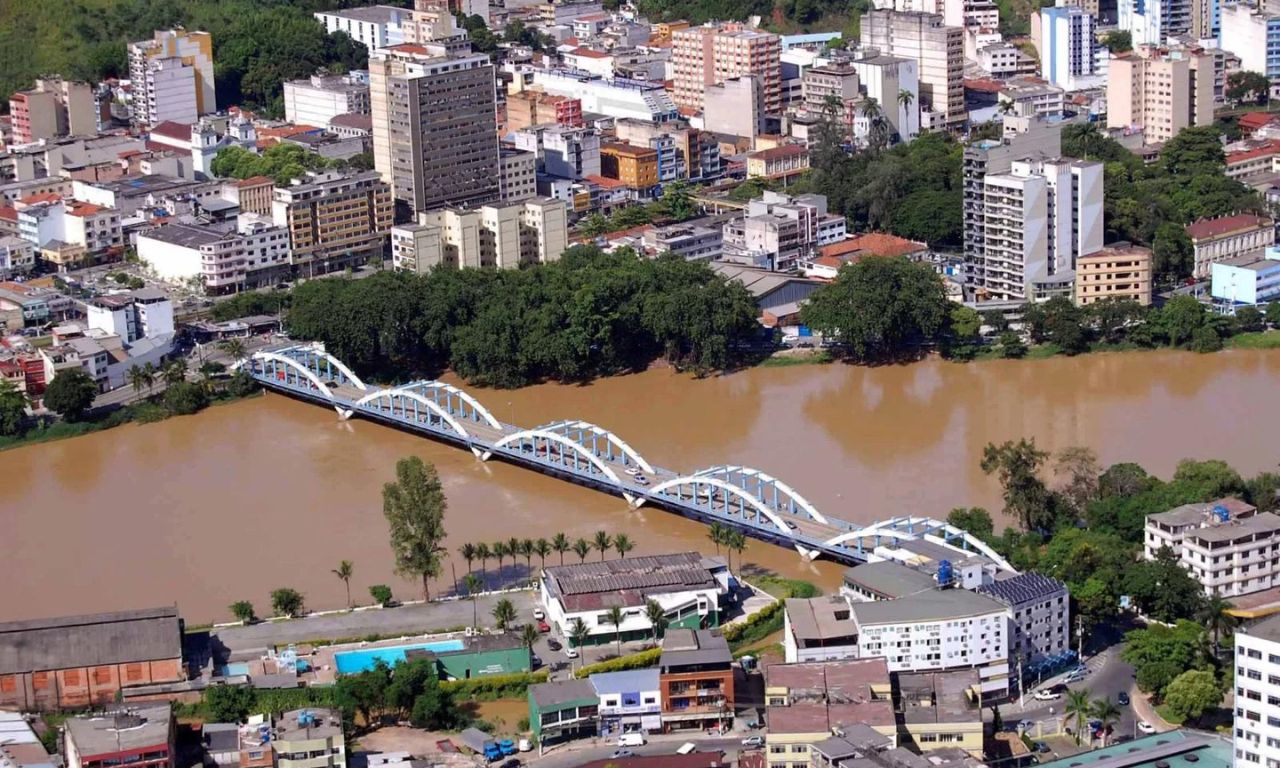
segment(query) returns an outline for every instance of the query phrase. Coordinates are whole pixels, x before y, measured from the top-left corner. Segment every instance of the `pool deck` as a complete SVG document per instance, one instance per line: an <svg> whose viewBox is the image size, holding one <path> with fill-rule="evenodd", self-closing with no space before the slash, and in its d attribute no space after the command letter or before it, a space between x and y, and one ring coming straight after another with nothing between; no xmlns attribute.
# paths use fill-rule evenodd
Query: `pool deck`
<svg viewBox="0 0 1280 768"><path fill-rule="evenodd" d="M303 678L315 684L333 683L337 674L336 654L342 653L428 644L453 640L461 640L466 637L464 633L449 633L443 634L409 636L378 641L316 647L307 658L314 669Z"/></svg>

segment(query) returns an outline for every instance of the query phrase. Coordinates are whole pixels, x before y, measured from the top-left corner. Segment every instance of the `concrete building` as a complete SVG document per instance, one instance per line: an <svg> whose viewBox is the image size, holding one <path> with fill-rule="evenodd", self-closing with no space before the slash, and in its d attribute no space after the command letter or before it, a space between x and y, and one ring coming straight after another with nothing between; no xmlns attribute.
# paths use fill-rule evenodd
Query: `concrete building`
<svg viewBox="0 0 1280 768"><path fill-rule="evenodd" d="M1186 34L1192 30L1193 20L1193 0L1116 0L1118 29L1131 32L1133 46L1162 45L1170 38Z"/></svg>
<svg viewBox="0 0 1280 768"><path fill-rule="evenodd" d="M235 181L233 199L237 204L241 213L251 213L266 216L272 216L272 209L273 193L275 185L272 178L264 176L255 176L247 179Z"/></svg>
<svg viewBox="0 0 1280 768"><path fill-rule="evenodd" d="M610 79L575 70L557 69L537 69L532 71L533 84L549 93L579 99L583 113L595 113L618 119L629 118L653 122L664 122L678 118L677 106L662 83L617 78Z"/></svg>
<svg viewBox="0 0 1280 768"><path fill-rule="evenodd" d="M656 254L670 253L689 261L699 261L708 262L718 260L723 250L723 230L718 227L700 226L691 222L662 228L647 229L642 237L646 251Z"/></svg>
<svg viewBox="0 0 1280 768"><path fill-rule="evenodd" d="M723 259L730 262L785 272L796 268L800 260L807 257L819 247L843 240L847 235L845 217L828 213L825 196L811 194L792 197L766 190L762 197L749 202L743 218L731 220L723 225Z"/></svg>
<svg viewBox="0 0 1280 768"><path fill-rule="evenodd" d="M26 275L35 267L35 248L32 243L14 235L0 236L0 280L9 280L15 275Z"/></svg>
<svg viewBox="0 0 1280 768"><path fill-rule="evenodd" d="M603 143L600 150L601 166L601 176L619 181L628 188L634 190L642 197L653 197L659 189L659 153L656 149L617 142Z"/></svg>
<svg viewBox="0 0 1280 768"><path fill-rule="evenodd" d="M97 121L91 87L86 83L53 78L37 78L33 89L14 93L9 101L12 130L11 144L18 145L64 136L92 136L98 134Z"/></svg>
<svg viewBox="0 0 1280 768"><path fill-rule="evenodd" d="M1030 572L1006 578L993 580L978 587L976 591L1003 604L1010 610L1012 618L1009 651L1011 664L1033 664L1039 661L1059 656L1070 648L1071 625L1070 616L1070 598L1065 583L1038 573Z"/></svg>
<svg viewBox="0 0 1280 768"><path fill-rule="evenodd" d="M904 732L902 738L904 745L912 746L926 756L935 751L956 748L963 750L974 758L982 758L984 754L984 732L978 674L972 670L959 670L950 672L902 673L897 675L899 710Z"/></svg>
<svg viewBox="0 0 1280 768"><path fill-rule="evenodd" d="M746 75L759 76L764 96L764 110L770 114L778 114L782 111L780 39L777 35L748 27L738 23L713 23L677 31L672 34L673 95L676 105L704 111L703 90L708 86Z"/></svg>
<svg viewBox="0 0 1280 768"><path fill-rule="evenodd" d="M1111 57L1107 75L1107 128L1142 129L1144 144L1165 143L1185 127L1210 125L1213 121L1214 95L1214 56L1200 49L1165 49L1145 46L1128 53Z"/></svg>
<svg viewBox="0 0 1280 768"><path fill-rule="evenodd" d="M1221 13L1220 47L1239 57L1241 70L1262 73L1271 80L1273 92L1280 83L1280 3L1275 0L1264 0L1260 3L1240 2L1222 4Z"/></svg>
<svg viewBox="0 0 1280 768"><path fill-rule="evenodd" d="M356 41L366 46L371 52L377 49L397 45L404 41L400 25L411 17L411 10L384 4L313 13L314 17L322 23L328 33L343 32Z"/></svg>
<svg viewBox="0 0 1280 768"><path fill-rule="evenodd" d="M340 711L316 708L287 711L272 721L271 748L274 754L274 768L346 768L347 758Z"/></svg>
<svg viewBox="0 0 1280 768"><path fill-rule="evenodd" d="M785 144L765 149L757 150L746 154L747 177L774 180L784 180L804 173L810 166L810 153L807 147L797 144Z"/></svg>
<svg viewBox="0 0 1280 768"><path fill-rule="evenodd" d="M664 731L696 730L730 725L735 713L735 690L733 657L726 640L719 632L707 629L676 628L667 630L662 641L662 652L658 663Z"/></svg>
<svg viewBox="0 0 1280 768"><path fill-rule="evenodd" d="M1036 299L1039 291L1035 286L1061 280L1070 281L1078 257L1098 252L1103 246L1103 163L1073 160L1013 160L1008 173L987 173L983 178L979 207L971 220L976 231L971 233L976 243L976 257L971 257L973 282L991 298L1001 300Z"/></svg>
<svg viewBox="0 0 1280 768"><path fill-rule="evenodd" d="M144 288L125 294L98 296L85 303L85 314L88 327L119 337L123 344L130 345L144 339L171 336L175 333L175 323L172 303L165 293L153 288Z"/></svg>
<svg viewBox="0 0 1280 768"><path fill-rule="evenodd" d="M1235 660L1236 711L1234 721L1234 768L1260 768L1280 762L1280 616L1272 616L1251 626L1237 630L1234 636Z"/></svg>
<svg viewBox="0 0 1280 768"><path fill-rule="evenodd" d="M1211 274L1211 265L1261 252L1275 244L1275 226L1272 219L1254 214L1237 214L1210 219L1200 219L1185 228L1193 246L1194 260L1193 275L1199 279L1209 278Z"/></svg>
<svg viewBox="0 0 1280 768"><path fill-rule="evenodd" d="M506 105L506 132L516 131L533 126L547 124L555 124L570 128L583 126L582 103L580 99L533 89L526 89L507 96Z"/></svg>
<svg viewBox="0 0 1280 768"><path fill-rule="evenodd" d="M920 99L919 66L917 60L884 54L868 55L853 60L850 64L858 75L860 89L865 97L876 99L895 133L904 141L908 141L920 132ZM909 102L904 103L900 97L904 92L912 94Z"/></svg>
<svg viewBox="0 0 1280 768"><path fill-rule="evenodd" d="M312 175L288 187L276 187L273 192L273 223L288 230L292 261L299 273L309 276L325 274L383 258L387 233L392 228L394 212L391 189L375 172L344 174L330 172Z"/></svg>
<svg viewBox="0 0 1280 768"><path fill-rule="evenodd" d="M890 673L884 659L859 660L807 663L773 664L765 668L765 721L768 729L765 739L765 755L767 768L789 768L796 765L817 765L811 759L815 746L848 729L869 728L896 747L898 734Z"/></svg>
<svg viewBox="0 0 1280 768"><path fill-rule="evenodd" d="M209 33L177 29L156 31L152 39L130 43L128 48L134 122L148 126L167 120L194 124L199 116L216 111L212 41Z"/></svg>
<svg viewBox="0 0 1280 768"><path fill-rule="evenodd" d="M39 258L48 262L60 271L119 259L125 248L120 215L117 210L79 201L67 201L52 195L23 198L15 203L18 216L19 236L32 244L39 252Z"/></svg>
<svg viewBox="0 0 1280 768"><path fill-rule="evenodd" d="M107 713L101 716L77 717L66 721L64 743L68 768L107 768L123 764L135 765L141 768L175 768L176 719L171 714L169 703L165 702L158 705L123 709Z"/></svg>
<svg viewBox="0 0 1280 768"><path fill-rule="evenodd" d="M395 226L391 231L391 252L394 269L422 274L433 268L513 268L556 261L568 246L567 204L563 201L546 198L534 198L502 205L488 205L472 210L446 208L420 213L417 224Z"/></svg>
<svg viewBox="0 0 1280 768"><path fill-rule="evenodd" d="M526 151L503 145L500 149L500 200L504 203L516 202L536 196L537 155L535 152Z"/></svg>
<svg viewBox="0 0 1280 768"><path fill-rule="evenodd" d="M1132 300L1143 306L1150 306L1152 296L1152 254L1151 249L1126 243L1114 243L1092 254L1077 256L1074 292L1074 300L1078 307L1109 299Z"/></svg>
<svg viewBox="0 0 1280 768"><path fill-rule="evenodd" d="M961 127L967 118L964 106L963 74L964 70L964 41L962 28L945 24L942 16L925 13L908 13L885 10L872 10L863 15L861 26L861 43L863 48L875 48L882 54L915 60L918 67L919 91L919 108L929 115L921 114L922 127L937 129L955 129Z"/></svg>
<svg viewBox="0 0 1280 768"><path fill-rule="evenodd" d="M315 75L305 80L285 81L283 89L286 120L295 124L324 127L336 116L346 114L370 114L370 92L367 71L343 75Z"/></svg>
<svg viewBox="0 0 1280 768"><path fill-rule="evenodd" d="M175 608L168 608L64 617L53 619L0 623L0 707L25 711L46 711L110 705L132 688L155 683L181 682L187 678L182 659L182 624Z"/></svg>
<svg viewBox="0 0 1280 768"><path fill-rule="evenodd" d="M754 139L764 132L766 104L762 77L754 75L743 75L705 86L703 93L703 128L710 133Z"/></svg>
<svg viewBox="0 0 1280 768"><path fill-rule="evenodd" d="M1255 254L1238 257L1221 262L1211 264L1211 294L1214 299L1228 303L1232 306L1268 304L1280 298L1280 248L1272 246L1262 252L1261 256ZM4 242L0 240L0 250Z"/></svg>
<svg viewBox="0 0 1280 768"><path fill-rule="evenodd" d="M208 295L220 295L271 286L291 276L289 232L284 226L275 226L270 218L254 214L242 214L232 226L197 225L174 223L140 234L136 242L138 257L164 279L172 281L199 281Z"/></svg>
<svg viewBox="0 0 1280 768"><path fill-rule="evenodd" d="M1205 504L1187 504L1168 511L1147 516L1144 529L1144 558L1154 560L1162 549L1168 548L1196 580L1203 585L1206 595L1216 594L1227 598L1265 590L1280 584L1280 515L1258 512L1255 507L1237 499L1226 498Z"/></svg>
<svg viewBox="0 0 1280 768"><path fill-rule="evenodd" d="M1064 115L1066 96L1063 88L1033 76L1021 76L1007 79L996 95L1001 109L1008 103L1011 115L1050 120L1061 119Z"/></svg>
<svg viewBox="0 0 1280 768"><path fill-rule="evenodd" d="M728 593L729 574L724 562L693 552L631 558L593 563L548 567L543 570L541 600L549 621L566 638L576 619L581 619L591 631L586 643L594 644L614 642L620 630L623 640L653 637L653 628L645 614L646 600L655 600L664 608L668 623L668 638L673 628L700 629L719 626L720 620L720 598ZM625 621L617 628L602 619L603 612L614 606L624 608Z"/></svg>
<svg viewBox="0 0 1280 768"><path fill-rule="evenodd" d="M1040 56L1040 74L1048 81L1069 91L1084 90L1100 86L1104 81L1097 67L1094 17L1082 8L1064 5L1060 2L1057 7L1043 8L1034 19L1033 38L1038 31L1036 43Z"/></svg>
<svg viewBox="0 0 1280 768"><path fill-rule="evenodd" d="M595 735L598 731L600 719L600 698L590 680L575 679L533 684L528 688L530 730L541 744L550 744L580 736Z"/></svg>
<svg viewBox="0 0 1280 768"><path fill-rule="evenodd" d="M659 732L662 728L661 682L658 668L652 668L592 674L589 679L599 701L600 733L604 737L633 732Z"/></svg>
<svg viewBox="0 0 1280 768"><path fill-rule="evenodd" d="M540 171L548 175L577 180L590 176L602 176L601 143L600 132L593 128L567 128L555 125L541 125L513 133L512 140L516 148L536 154Z"/></svg>
<svg viewBox="0 0 1280 768"><path fill-rule="evenodd" d="M49 755L22 713L0 711L0 759L6 760L11 768L55 768L56 759Z"/></svg>
<svg viewBox="0 0 1280 768"><path fill-rule="evenodd" d="M370 59L370 92L375 166L398 200L404 201L416 212L446 206L478 206L496 201L500 195L500 168L496 121L496 100L493 65L487 55L470 53L466 45L461 51L443 42L397 45L373 52Z"/></svg>

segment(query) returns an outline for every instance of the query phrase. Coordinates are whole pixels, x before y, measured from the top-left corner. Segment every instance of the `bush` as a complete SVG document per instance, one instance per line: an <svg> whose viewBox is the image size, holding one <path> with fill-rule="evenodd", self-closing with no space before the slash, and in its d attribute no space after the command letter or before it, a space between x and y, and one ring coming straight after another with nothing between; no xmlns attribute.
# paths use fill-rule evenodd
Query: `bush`
<svg viewBox="0 0 1280 768"><path fill-rule="evenodd" d="M164 395L164 405L173 415L188 415L196 413L208 405L208 397L203 386L197 383L184 381L170 385Z"/></svg>
<svg viewBox="0 0 1280 768"><path fill-rule="evenodd" d="M212 721L240 723L254 710L256 702L255 689L240 686L218 685L206 689L203 699L204 712Z"/></svg>
<svg viewBox="0 0 1280 768"><path fill-rule="evenodd" d="M662 648L655 648L637 653L619 657L583 667L577 671L576 676L580 678L584 678L596 673L622 671L652 667L656 665L662 653Z"/></svg>
<svg viewBox="0 0 1280 768"><path fill-rule="evenodd" d="M271 591L271 604L277 616L295 617L305 612L305 608L303 595L292 588L282 587Z"/></svg>
<svg viewBox="0 0 1280 768"><path fill-rule="evenodd" d="M368 587L371 596L377 604L384 606L390 604L393 598L393 594L391 588L386 585L380 584Z"/></svg>
<svg viewBox="0 0 1280 768"><path fill-rule="evenodd" d="M236 619L246 624L256 621L256 616L253 604L250 601L242 600L234 603L229 606L229 610Z"/></svg>
<svg viewBox="0 0 1280 768"><path fill-rule="evenodd" d="M440 689L456 697L480 701L527 697L529 685L548 681L547 671L543 671L502 675L489 675L462 680L444 681L440 683Z"/></svg>
<svg viewBox="0 0 1280 768"><path fill-rule="evenodd" d="M80 420L89 409L98 393L98 387L91 377L81 368L74 368L57 374L49 384L45 392L43 402L46 407L72 422Z"/></svg>
<svg viewBox="0 0 1280 768"><path fill-rule="evenodd" d="M757 642L782 629L784 621L784 604L780 601L771 604L750 617L745 621L726 628L723 633L731 648L735 649Z"/></svg>

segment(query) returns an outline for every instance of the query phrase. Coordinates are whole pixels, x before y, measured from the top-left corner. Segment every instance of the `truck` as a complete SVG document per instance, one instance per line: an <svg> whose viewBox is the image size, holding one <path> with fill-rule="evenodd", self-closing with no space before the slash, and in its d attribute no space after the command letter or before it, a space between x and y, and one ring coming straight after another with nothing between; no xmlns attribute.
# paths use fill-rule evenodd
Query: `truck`
<svg viewBox="0 0 1280 768"><path fill-rule="evenodd" d="M495 762L503 757L502 751L497 742L490 741L484 745L484 757L487 762Z"/></svg>

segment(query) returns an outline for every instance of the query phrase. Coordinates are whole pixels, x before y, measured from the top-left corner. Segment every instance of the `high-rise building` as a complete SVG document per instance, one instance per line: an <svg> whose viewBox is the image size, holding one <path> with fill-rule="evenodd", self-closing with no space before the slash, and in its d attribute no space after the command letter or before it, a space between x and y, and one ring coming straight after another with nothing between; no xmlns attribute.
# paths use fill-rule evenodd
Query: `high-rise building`
<svg viewBox="0 0 1280 768"><path fill-rule="evenodd" d="M216 111L212 42L210 33L177 29L156 31L153 39L130 43L128 47L130 75L133 85L134 122L147 126L168 120L192 124L198 116Z"/></svg>
<svg viewBox="0 0 1280 768"><path fill-rule="evenodd" d="M1168 38L1189 33L1193 26L1193 0L1117 0L1118 29L1130 32L1134 46L1164 44Z"/></svg>
<svg viewBox="0 0 1280 768"><path fill-rule="evenodd" d="M445 206L474 207L498 200L500 193L500 163L496 125L495 74L488 55L471 53L465 43L460 51L449 41L399 45L374 52L370 58L370 97L375 167L391 186L396 199L404 201L416 212Z"/></svg>
<svg viewBox="0 0 1280 768"><path fill-rule="evenodd" d="M556 261L568 246L567 204L563 201L546 198L534 198L511 204L483 206L476 210L440 209L419 214L419 224L398 226L391 230L391 244L394 267L398 270L421 273L437 267L510 268Z"/></svg>
<svg viewBox="0 0 1280 768"><path fill-rule="evenodd" d="M918 63L913 59L868 52L865 57L850 62L860 78L860 88L868 98L876 99L893 129L904 142L919 134L920 118ZM903 93L910 94L910 98L904 98Z"/></svg>
<svg viewBox="0 0 1280 768"><path fill-rule="evenodd" d="M376 171L349 175L331 172L312 175L290 186L274 188L272 214L276 226L287 226L293 263L303 275L310 277L364 264L371 258L382 259L387 233L393 225L394 205L389 185L380 180Z"/></svg>
<svg viewBox="0 0 1280 768"><path fill-rule="evenodd" d="M97 121L92 90L88 84L54 77L35 80L35 88L14 93L10 100L14 144L21 144L68 135L77 136L91 136L97 134Z"/></svg>
<svg viewBox="0 0 1280 768"><path fill-rule="evenodd" d="M1235 735L1234 740L1235 768L1259 768L1280 763L1280 657L1280 616L1273 616L1236 632L1234 637L1235 657L1236 713L1234 719Z"/></svg>
<svg viewBox="0 0 1280 768"><path fill-rule="evenodd" d="M351 73L337 76L317 74L306 80L286 81L283 85L283 91L286 120L292 123L325 128L334 117L344 114L370 114L369 87L367 73Z"/></svg>
<svg viewBox="0 0 1280 768"><path fill-rule="evenodd" d="M674 71L674 98L677 105L702 110L704 89L708 86L746 75L760 77L766 113L779 114L782 109L781 70L781 40L777 35L748 27L739 23L714 23L673 32L672 60Z"/></svg>
<svg viewBox="0 0 1280 768"><path fill-rule="evenodd" d="M1262 73L1270 79L1273 87L1280 85L1280 0L1268 0L1258 5L1251 2L1239 2L1223 7L1221 13L1220 47L1240 57L1240 65L1243 70Z"/></svg>
<svg viewBox="0 0 1280 768"><path fill-rule="evenodd" d="M873 0L872 8L905 12L920 12L941 15L947 25L964 28L971 27L994 30L999 28L999 10L994 0Z"/></svg>
<svg viewBox="0 0 1280 768"><path fill-rule="evenodd" d="M1221 0L1191 0L1192 6L1191 31L1192 38L1198 40L1218 40L1220 35L1222 6Z"/></svg>
<svg viewBox="0 0 1280 768"><path fill-rule="evenodd" d="M1185 127L1210 125L1213 121L1215 67L1213 55L1200 49L1164 49L1151 46L1140 46L1131 52L1112 57L1109 63L1107 83L1107 126L1113 128L1142 128L1144 142L1149 144L1168 141Z"/></svg>
<svg viewBox="0 0 1280 768"><path fill-rule="evenodd" d="M703 127L713 133L753 139L764 132L764 122L766 107L762 78L752 75L744 75L706 86L703 95L704 104Z"/></svg>
<svg viewBox="0 0 1280 768"><path fill-rule="evenodd" d="M1041 9L1037 17L1033 17L1033 38L1040 55L1040 74L1051 83L1069 91L1089 89L1101 85L1103 80L1097 66L1094 17L1082 8L1060 5L1056 7Z"/></svg>
<svg viewBox="0 0 1280 768"><path fill-rule="evenodd" d="M414 9L409 18L401 21L400 30L404 43L425 43L465 36L458 28L455 17L448 6L433 0L415 0ZM487 19L487 7L485 15Z"/></svg>
<svg viewBox="0 0 1280 768"><path fill-rule="evenodd" d="M407 9L388 5L375 5L338 10L317 12L313 14L330 34L341 31L371 51L404 42L401 25L411 17L411 11Z"/></svg>
<svg viewBox="0 0 1280 768"><path fill-rule="evenodd" d="M964 41L962 28L945 24L942 16L928 13L873 10L863 15L861 22L861 43L863 48L876 48L883 54L915 60L918 64L919 98L922 126L937 129L952 129L961 127L966 120L963 81L964 59Z"/></svg>

